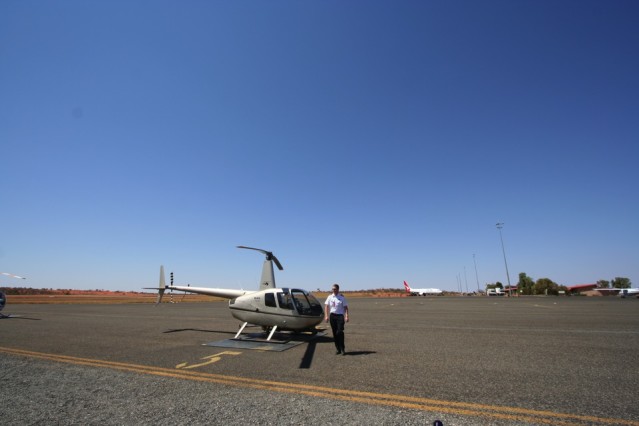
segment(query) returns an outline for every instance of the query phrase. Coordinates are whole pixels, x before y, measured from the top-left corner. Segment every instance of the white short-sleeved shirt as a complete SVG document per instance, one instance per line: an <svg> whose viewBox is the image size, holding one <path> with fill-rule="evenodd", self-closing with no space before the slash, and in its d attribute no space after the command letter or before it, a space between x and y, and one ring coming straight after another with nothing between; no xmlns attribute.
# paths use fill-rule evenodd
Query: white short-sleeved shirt
<svg viewBox="0 0 639 426"><path fill-rule="evenodd" d="M345 298L341 293L336 296L334 294L330 294L325 301L325 305L328 305L330 310L329 313L334 314L342 315L346 312L344 308L348 306L348 304Z"/></svg>

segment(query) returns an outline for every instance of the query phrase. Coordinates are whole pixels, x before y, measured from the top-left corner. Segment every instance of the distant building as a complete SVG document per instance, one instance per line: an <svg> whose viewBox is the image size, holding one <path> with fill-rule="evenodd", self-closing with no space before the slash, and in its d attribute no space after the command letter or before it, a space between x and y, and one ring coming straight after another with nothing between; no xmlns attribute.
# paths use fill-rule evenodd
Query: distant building
<svg viewBox="0 0 639 426"><path fill-rule="evenodd" d="M568 292L568 294L580 294L593 295L593 290L597 289L597 284L578 284L580 285L567 286ZM596 291L597 295L601 295L602 294L597 292Z"/></svg>

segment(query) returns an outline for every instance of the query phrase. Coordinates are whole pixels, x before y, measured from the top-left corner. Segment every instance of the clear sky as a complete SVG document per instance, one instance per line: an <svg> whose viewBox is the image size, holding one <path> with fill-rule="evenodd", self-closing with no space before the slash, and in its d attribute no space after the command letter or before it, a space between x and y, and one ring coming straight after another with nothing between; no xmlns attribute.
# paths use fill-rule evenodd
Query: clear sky
<svg viewBox="0 0 639 426"><path fill-rule="evenodd" d="M326 290L336 281L346 290L401 287L404 279L416 287L472 290L507 278L497 222L504 222L502 233L511 282L516 283L520 272L569 286L625 276L639 287L639 1L537 1L171 1L3 0L0 5L0 270L27 277L27 282L0 277L0 286L125 290L157 285L160 264L176 274L176 283L251 289L258 285L263 255L234 247L246 245L273 251L286 269L276 275L278 285Z"/></svg>

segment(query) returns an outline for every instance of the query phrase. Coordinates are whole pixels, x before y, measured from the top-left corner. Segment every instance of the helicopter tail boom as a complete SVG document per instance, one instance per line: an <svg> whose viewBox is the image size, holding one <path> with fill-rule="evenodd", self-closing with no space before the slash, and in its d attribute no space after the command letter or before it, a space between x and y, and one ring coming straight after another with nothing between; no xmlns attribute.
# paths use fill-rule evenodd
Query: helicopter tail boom
<svg viewBox="0 0 639 426"><path fill-rule="evenodd" d="M157 304L161 303L164 294L166 290L174 291L181 291L187 293L193 293L228 299L233 299L247 294L254 293L253 291L249 291L233 289L217 288L197 287L177 285L173 285L173 275L171 272L171 284L166 285L163 265L160 268L160 275L158 287L148 287L144 289L158 290L158 297L156 303Z"/></svg>

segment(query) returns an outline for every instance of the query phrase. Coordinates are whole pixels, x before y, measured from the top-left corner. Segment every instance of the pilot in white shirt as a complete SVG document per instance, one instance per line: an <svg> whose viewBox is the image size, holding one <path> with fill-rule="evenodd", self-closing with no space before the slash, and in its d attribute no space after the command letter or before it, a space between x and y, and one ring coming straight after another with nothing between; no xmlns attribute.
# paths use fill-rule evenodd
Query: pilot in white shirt
<svg viewBox="0 0 639 426"><path fill-rule="evenodd" d="M330 322L336 348L336 354L340 354L345 355L344 334L344 323L349 321L348 312L348 304L345 297L339 293L339 285L335 283L332 287L332 293L327 298L325 302L325 317L327 322Z"/></svg>

